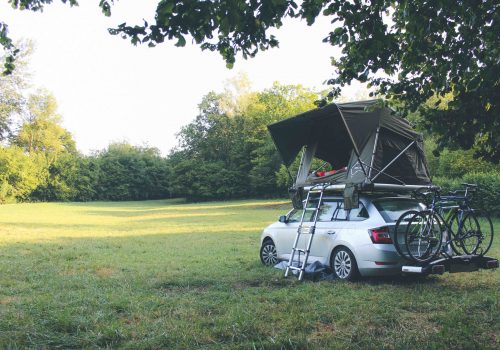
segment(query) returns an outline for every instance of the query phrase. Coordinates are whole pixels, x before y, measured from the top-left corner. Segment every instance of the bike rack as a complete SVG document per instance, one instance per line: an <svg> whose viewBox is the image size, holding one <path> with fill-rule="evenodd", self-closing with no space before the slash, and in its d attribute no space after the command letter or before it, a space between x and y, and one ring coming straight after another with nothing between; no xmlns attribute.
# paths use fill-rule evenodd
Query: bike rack
<svg viewBox="0 0 500 350"><path fill-rule="evenodd" d="M402 272L404 273L428 275L431 274L442 274L445 272L453 273L462 272L473 272L482 269L494 269L499 268L499 263L498 259L488 256L466 255L459 255L456 256L441 258L422 265L408 265L402 266Z"/></svg>

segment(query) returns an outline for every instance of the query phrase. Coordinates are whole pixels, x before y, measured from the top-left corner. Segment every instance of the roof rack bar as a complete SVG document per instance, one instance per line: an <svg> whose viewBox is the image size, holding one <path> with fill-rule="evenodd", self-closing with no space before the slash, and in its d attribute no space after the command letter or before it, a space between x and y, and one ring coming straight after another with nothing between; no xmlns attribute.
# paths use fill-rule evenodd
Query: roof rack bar
<svg viewBox="0 0 500 350"><path fill-rule="evenodd" d="M409 192L417 190L423 188L433 188L436 186L430 185L403 185L395 184L375 183L370 184L366 184L361 187L360 191L396 191ZM346 184L334 184L326 185L325 183L325 191L340 191L345 190ZM310 191L315 186L304 187L304 191Z"/></svg>

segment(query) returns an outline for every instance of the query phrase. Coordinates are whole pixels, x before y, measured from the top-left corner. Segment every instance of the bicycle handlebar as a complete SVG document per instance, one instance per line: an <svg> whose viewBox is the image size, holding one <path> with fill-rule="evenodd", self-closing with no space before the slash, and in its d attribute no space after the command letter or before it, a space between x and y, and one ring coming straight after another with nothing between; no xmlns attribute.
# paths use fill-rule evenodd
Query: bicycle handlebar
<svg viewBox="0 0 500 350"><path fill-rule="evenodd" d="M424 186L414 191L413 192L413 196L417 198L420 197L427 201L432 194L436 200L441 201L465 201L469 199L469 194L474 193L479 186L475 184L463 183L462 184L466 188L462 190L449 191L447 195L441 196L441 187L433 185Z"/></svg>
<svg viewBox="0 0 500 350"><path fill-rule="evenodd" d="M467 188L476 188L479 186L476 184L463 183L461 184Z"/></svg>

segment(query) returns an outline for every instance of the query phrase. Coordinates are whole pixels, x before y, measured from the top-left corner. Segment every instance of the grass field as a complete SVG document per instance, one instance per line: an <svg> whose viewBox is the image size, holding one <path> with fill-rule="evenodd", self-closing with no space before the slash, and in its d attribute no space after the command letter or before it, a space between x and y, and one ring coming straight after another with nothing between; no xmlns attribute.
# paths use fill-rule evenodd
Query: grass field
<svg viewBox="0 0 500 350"><path fill-rule="evenodd" d="M285 212L288 205L274 201L248 201L187 204L164 201L143 202L66 204L26 204L0 206L0 348L89 348L100 347L193 349L198 348L264 348L268 349L293 348L381 348L394 349L437 348L471 349L500 347L500 319L499 310L500 280L498 270L420 278L366 279L353 284L336 281L304 282L283 278L282 271L261 266L258 256L261 229ZM500 257L500 244L497 236L491 254ZM498 236L500 223L497 219L495 230Z"/></svg>

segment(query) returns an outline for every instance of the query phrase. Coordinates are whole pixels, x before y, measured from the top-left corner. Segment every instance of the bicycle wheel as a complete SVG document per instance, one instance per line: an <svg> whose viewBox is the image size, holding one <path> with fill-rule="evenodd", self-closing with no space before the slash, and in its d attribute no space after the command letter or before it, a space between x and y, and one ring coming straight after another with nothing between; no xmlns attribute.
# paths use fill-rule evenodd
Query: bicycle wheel
<svg viewBox="0 0 500 350"><path fill-rule="evenodd" d="M465 253L469 255L477 255L482 256L487 253L491 246L493 238L493 227L490 217L484 212L475 210L467 212L462 221L463 221L462 228L460 234L460 239L462 247Z"/></svg>
<svg viewBox="0 0 500 350"><path fill-rule="evenodd" d="M448 239L451 247L454 253L458 255L467 254L466 250L464 248L459 230L462 231L462 226L465 218L468 212L462 210L458 210L453 214L448 223L449 233Z"/></svg>
<svg viewBox="0 0 500 350"><path fill-rule="evenodd" d="M415 262L427 262L433 259L439 254L442 241L443 230L440 218L436 214L429 211L422 211L414 215L409 219L405 235L405 245L409 255Z"/></svg>
<svg viewBox="0 0 500 350"><path fill-rule="evenodd" d="M410 210L403 213L398 219L395 226L393 239L394 245L398 253L403 257L409 260L412 260L406 248L405 235L407 228L409 220L416 214L419 212L415 210Z"/></svg>

